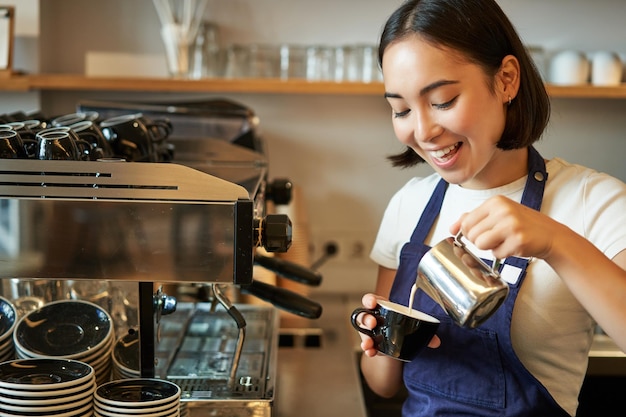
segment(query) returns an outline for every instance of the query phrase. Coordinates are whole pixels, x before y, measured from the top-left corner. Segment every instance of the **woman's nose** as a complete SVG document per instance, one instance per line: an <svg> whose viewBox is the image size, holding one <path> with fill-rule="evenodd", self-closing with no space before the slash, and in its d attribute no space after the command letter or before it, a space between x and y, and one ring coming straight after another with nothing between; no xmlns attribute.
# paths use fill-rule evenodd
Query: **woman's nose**
<svg viewBox="0 0 626 417"><path fill-rule="evenodd" d="M417 142L428 142L439 135L442 129L428 112L415 112L414 131L414 137Z"/></svg>

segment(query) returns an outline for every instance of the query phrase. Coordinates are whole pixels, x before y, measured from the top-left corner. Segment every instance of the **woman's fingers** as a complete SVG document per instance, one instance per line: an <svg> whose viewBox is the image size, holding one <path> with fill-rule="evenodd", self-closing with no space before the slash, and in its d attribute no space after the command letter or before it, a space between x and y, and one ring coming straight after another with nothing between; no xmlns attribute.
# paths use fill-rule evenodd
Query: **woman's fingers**
<svg viewBox="0 0 626 417"><path fill-rule="evenodd" d="M429 348L437 348L441 345L441 341L439 337L436 334L431 340L428 345Z"/></svg>
<svg viewBox="0 0 626 417"><path fill-rule="evenodd" d="M362 303L365 308L372 309L376 307L377 306L377 302L380 297L372 293L366 293L362 298Z"/></svg>

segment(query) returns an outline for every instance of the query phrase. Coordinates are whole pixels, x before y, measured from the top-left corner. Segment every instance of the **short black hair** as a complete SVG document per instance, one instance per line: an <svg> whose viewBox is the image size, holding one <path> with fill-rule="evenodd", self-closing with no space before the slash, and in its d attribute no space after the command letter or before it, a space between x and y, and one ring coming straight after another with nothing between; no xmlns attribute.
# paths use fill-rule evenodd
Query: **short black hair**
<svg viewBox="0 0 626 417"><path fill-rule="evenodd" d="M410 0L403 3L388 19L383 29L380 39L378 53L379 64L382 69L382 60L387 47L397 41L416 35L430 43L458 51L470 61L482 67L487 75L493 79L500 67L504 56L513 55L518 59L520 66L520 87L517 95L508 108L505 127L497 147L504 150L518 149L527 147L540 139L548 123L550 115L550 101L541 76L513 25L497 3L493 0ZM387 156L393 166L405 168L425 161L409 147L403 153Z"/></svg>

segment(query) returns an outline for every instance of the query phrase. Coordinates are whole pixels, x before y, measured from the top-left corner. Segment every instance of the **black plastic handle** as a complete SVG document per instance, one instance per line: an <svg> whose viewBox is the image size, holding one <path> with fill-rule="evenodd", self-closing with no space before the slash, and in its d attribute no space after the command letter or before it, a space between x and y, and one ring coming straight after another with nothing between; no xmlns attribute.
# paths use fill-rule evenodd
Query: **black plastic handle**
<svg viewBox="0 0 626 417"><path fill-rule="evenodd" d="M310 269L289 261L282 259L260 255L255 255L254 259L255 263L283 277L299 283L305 284L311 286L320 286L322 279L322 275Z"/></svg>
<svg viewBox="0 0 626 417"><path fill-rule="evenodd" d="M292 291L262 282L253 280L251 284L246 286L242 286L241 291L250 294L270 303L275 306L288 312L310 319L316 319L320 317L323 309L321 305Z"/></svg>

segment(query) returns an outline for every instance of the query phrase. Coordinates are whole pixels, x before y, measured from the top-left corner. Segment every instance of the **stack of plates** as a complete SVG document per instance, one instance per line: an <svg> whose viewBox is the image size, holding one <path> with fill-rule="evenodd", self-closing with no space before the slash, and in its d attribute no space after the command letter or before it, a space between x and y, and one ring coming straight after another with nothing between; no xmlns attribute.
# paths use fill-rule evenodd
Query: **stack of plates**
<svg viewBox="0 0 626 417"><path fill-rule="evenodd" d="M114 333L111 317L103 308L91 302L80 300L62 300L49 303L38 309L27 314L19 320L13 333L16 354L18 358L59 358L70 359L83 362L94 368L97 383L100 384L109 380L111 371L111 353L114 340Z"/></svg>
<svg viewBox="0 0 626 417"><path fill-rule="evenodd" d="M94 396L94 417L103 417L139 416L146 417L180 417L180 400L181 390L179 386L169 381L147 378L134 378L109 382L101 385L96 390Z"/></svg>
<svg viewBox="0 0 626 417"><path fill-rule="evenodd" d="M26 416L85 417L93 415L93 395L96 389L95 373L93 367L78 361L59 359L19 359L0 363L0 415L13 417Z"/></svg>
<svg viewBox="0 0 626 417"><path fill-rule="evenodd" d="M15 358L13 335L17 320L17 312L15 306L8 300L0 296L0 362L8 361Z"/></svg>
<svg viewBox="0 0 626 417"><path fill-rule="evenodd" d="M111 377L114 380L136 378L140 377L140 367L139 360L140 356L139 347L139 332L135 330L118 339L113 348L112 358L113 366Z"/></svg>

